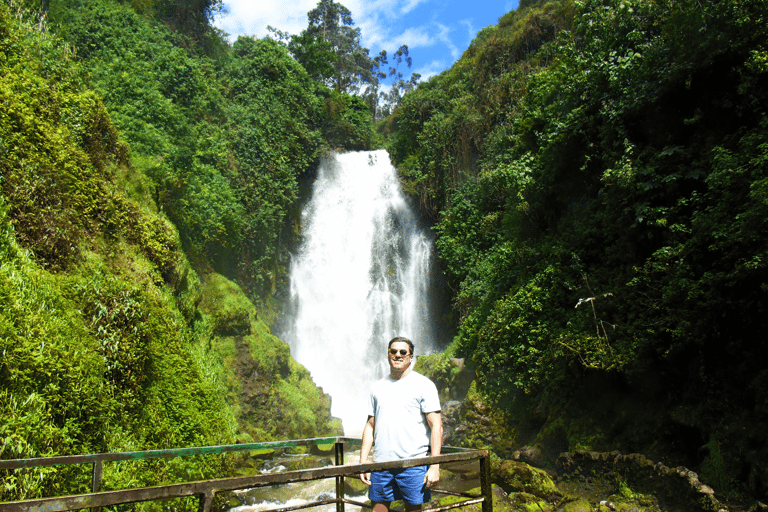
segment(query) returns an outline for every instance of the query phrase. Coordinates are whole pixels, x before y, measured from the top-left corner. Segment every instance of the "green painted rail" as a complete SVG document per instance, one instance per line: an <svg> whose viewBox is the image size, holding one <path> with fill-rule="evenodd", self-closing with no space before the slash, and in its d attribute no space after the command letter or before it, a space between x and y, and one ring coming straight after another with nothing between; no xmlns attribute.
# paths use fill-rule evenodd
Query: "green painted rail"
<svg viewBox="0 0 768 512"><path fill-rule="evenodd" d="M335 503L337 512L344 512L346 503L370 509L370 505L344 498L344 477L357 477L360 473L378 470L402 468L439 463L463 462L477 460L480 466L481 495L434 490L438 492L460 496L466 499L455 504L423 510L438 512L480 503L484 512L492 512L489 452L485 450L471 450L449 447L443 447L444 454L439 456L381 463L344 465L344 445L360 445L361 439L342 437L321 438L255 443L115 453L92 454L28 459L0 460L0 470L21 470L56 465L93 464L91 494L54 497L12 502L0 502L0 512L46 512L67 511L173 498L199 497L199 512L209 512L215 495L220 492L306 481L335 478L336 498L290 507L275 509L270 512L285 512ZM169 458L287 448L302 446L309 447L334 444L335 465L331 467L286 472L274 474L209 480L143 488L100 492L103 466L104 462L125 461L136 461L161 458Z"/></svg>

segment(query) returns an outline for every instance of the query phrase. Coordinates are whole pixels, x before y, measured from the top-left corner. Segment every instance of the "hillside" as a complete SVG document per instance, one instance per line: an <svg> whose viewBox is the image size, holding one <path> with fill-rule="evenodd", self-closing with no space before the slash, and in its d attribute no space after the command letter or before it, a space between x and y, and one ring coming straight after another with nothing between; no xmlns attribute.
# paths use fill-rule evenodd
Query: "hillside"
<svg viewBox="0 0 768 512"><path fill-rule="evenodd" d="M768 428L768 380L765 335L768 319L768 113L768 21L765 1L702 1L527 1L479 34L453 68L421 85L380 128L407 187L432 214L451 285L458 335L442 360L429 363L436 377L450 384L449 355L473 361L477 384L456 420L467 425L449 441L492 446L502 455L527 444L550 461L561 451L579 449L643 452L652 459L688 465L723 495L768 494L764 433Z"/></svg>
<svg viewBox="0 0 768 512"><path fill-rule="evenodd" d="M159 15L155 19L118 2L87 0L53 4L46 19L15 1L0 4L0 306L0 457L5 459L207 445L340 434L340 422L330 416L330 398L314 385L307 370L293 360L286 344L272 335L266 324L275 313L271 293L284 272L279 254L290 244L300 178L328 148L338 146L337 136L360 146L372 134L366 106L354 98L323 89L277 44L245 38L230 47L204 26L181 33ZM103 490L234 474L238 457L206 458L105 467ZM86 491L90 480L85 469L54 469L2 474L1 501ZM192 35L205 41L191 45Z"/></svg>

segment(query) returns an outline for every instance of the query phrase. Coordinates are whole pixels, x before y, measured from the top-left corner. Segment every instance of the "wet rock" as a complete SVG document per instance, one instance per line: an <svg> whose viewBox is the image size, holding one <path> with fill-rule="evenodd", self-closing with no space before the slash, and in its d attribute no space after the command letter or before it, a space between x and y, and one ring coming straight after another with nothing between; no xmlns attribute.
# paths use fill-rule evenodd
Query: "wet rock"
<svg viewBox="0 0 768 512"><path fill-rule="evenodd" d="M322 459L319 459L313 456L305 456L307 457L302 457L292 462L285 468L289 471L293 471L317 468L327 466L328 462Z"/></svg>

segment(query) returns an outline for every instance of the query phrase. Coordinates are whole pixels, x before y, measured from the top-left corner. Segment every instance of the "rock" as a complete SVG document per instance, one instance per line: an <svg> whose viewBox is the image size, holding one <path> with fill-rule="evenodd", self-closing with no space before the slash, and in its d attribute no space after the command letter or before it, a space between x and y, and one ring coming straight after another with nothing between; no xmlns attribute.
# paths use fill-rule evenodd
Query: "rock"
<svg viewBox="0 0 768 512"><path fill-rule="evenodd" d="M357 496L367 493L368 486L364 483L358 478L352 477L345 477L344 480L344 491L346 495Z"/></svg>
<svg viewBox="0 0 768 512"><path fill-rule="evenodd" d="M463 358L450 358L449 361L450 366L455 368L464 369L465 365L465 359Z"/></svg>
<svg viewBox="0 0 768 512"><path fill-rule="evenodd" d="M273 458L277 451L273 449L260 449L256 450L247 452L250 457L263 461Z"/></svg>
<svg viewBox="0 0 768 512"><path fill-rule="evenodd" d="M460 411L462 406L462 402L454 400L444 402L442 409L442 414L446 416L454 416L461 412Z"/></svg>
<svg viewBox="0 0 768 512"><path fill-rule="evenodd" d="M313 456L309 456L305 457L302 457L292 462L285 468L289 471L294 471L301 470L310 469L327 466L329 464L325 461L317 458Z"/></svg>
<svg viewBox="0 0 768 512"><path fill-rule="evenodd" d="M312 455L329 457L333 458L335 453L335 443L330 443L328 444L323 444L313 445L309 446L309 453Z"/></svg>
<svg viewBox="0 0 768 512"><path fill-rule="evenodd" d="M696 473L683 467L669 468L660 463L656 464L639 454L624 455L618 452L600 452L574 451L561 454L556 463L558 475L561 479L602 480L614 488L613 492L632 498L635 494L649 496L658 501L658 506L663 510L674 510L696 512L720 512L728 509L714 497L714 490L700 482ZM618 509L624 508L617 502Z"/></svg>
<svg viewBox="0 0 768 512"><path fill-rule="evenodd" d="M554 507L547 501L528 493L521 492L509 495L509 499L513 505L514 510L517 510L529 512L551 512Z"/></svg>
<svg viewBox="0 0 768 512"><path fill-rule="evenodd" d="M513 452L513 459L517 461L526 463L536 467L544 467L544 461L542 449L537 445L532 446L525 446Z"/></svg>
<svg viewBox="0 0 768 512"><path fill-rule="evenodd" d="M593 512L593 508L591 503L587 500L582 498L566 503L562 508L558 509L564 512Z"/></svg>
<svg viewBox="0 0 768 512"><path fill-rule="evenodd" d="M505 460L493 459L491 466L491 474L492 482L500 486L508 493L519 492L528 493L546 500L559 499L562 495L548 474L542 470L523 463L512 460Z"/></svg>
<svg viewBox="0 0 768 512"><path fill-rule="evenodd" d="M498 486L492 485L492 492L493 512L512 512L522 511L527 510L519 505ZM451 505L466 500L466 498L455 496L443 496L436 493L430 503L430 508L433 506L442 506ZM460 510L468 512L482 512L482 504L474 504L460 508ZM469 493L475 495L480 495L481 491L479 487L470 490ZM539 512L538 508L534 506L533 509L527 509L533 512ZM543 509L543 512L551 512L551 507ZM535 500L539 499L531 495L531 500Z"/></svg>

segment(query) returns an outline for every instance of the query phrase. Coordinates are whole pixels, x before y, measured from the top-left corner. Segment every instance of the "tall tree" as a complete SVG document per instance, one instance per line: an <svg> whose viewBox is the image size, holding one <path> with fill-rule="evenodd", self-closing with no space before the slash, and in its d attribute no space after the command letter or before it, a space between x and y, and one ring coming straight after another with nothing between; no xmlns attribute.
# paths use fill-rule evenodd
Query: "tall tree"
<svg viewBox="0 0 768 512"><path fill-rule="evenodd" d="M405 80L403 74L399 69L399 65L405 62L409 69L412 65L412 59L409 55L409 49L407 45L402 45L393 55L393 66L390 66L387 76L392 79L392 85L389 92L379 92L377 100L378 108L373 117L377 120L382 119L392 113L395 109L401 105L403 96L412 90L418 85L421 75L414 72L409 80Z"/></svg>
<svg viewBox="0 0 768 512"><path fill-rule="evenodd" d="M375 80L371 70L371 60L369 56L369 49L362 46L360 42L361 36L361 28L353 28L354 23L350 11L344 6L331 0L320 0L315 8L308 12L309 25L302 35L305 41L326 42L330 45L328 49L336 55L336 60L331 64L334 71L333 75L326 80L327 85L342 93L357 94L365 84L369 84Z"/></svg>
<svg viewBox="0 0 768 512"><path fill-rule="evenodd" d="M218 14L226 11L222 0L163 0L158 3L158 9L167 23L171 28L188 36L194 41L201 42L205 35L212 30L214 17Z"/></svg>

